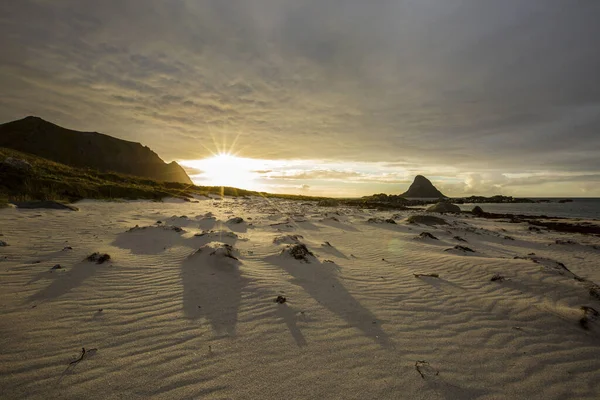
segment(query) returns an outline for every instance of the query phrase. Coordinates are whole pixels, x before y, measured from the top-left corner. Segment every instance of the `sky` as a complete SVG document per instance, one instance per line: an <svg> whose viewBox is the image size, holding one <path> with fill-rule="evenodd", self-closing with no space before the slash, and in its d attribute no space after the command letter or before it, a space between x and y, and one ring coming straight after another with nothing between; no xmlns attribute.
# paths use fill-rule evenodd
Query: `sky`
<svg viewBox="0 0 600 400"><path fill-rule="evenodd" d="M0 2L0 121L5 123L31 114L72 129L101 132L148 145L166 161L179 160L198 184L221 179L236 182L238 186L276 192L345 196L404 192L416 174L424 174L447 195L600 196L600 1L588 0L90 0L9 0ZM218 153L232 153L240 159L224 158L206 161Z"/></svg>

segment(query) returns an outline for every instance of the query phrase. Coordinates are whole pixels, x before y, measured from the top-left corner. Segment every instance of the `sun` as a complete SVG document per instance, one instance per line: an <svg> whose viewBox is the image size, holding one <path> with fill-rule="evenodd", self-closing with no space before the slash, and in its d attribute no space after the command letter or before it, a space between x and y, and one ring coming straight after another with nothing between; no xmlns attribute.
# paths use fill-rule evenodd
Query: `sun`
<svg viewBox="0 0 600 400"><path fill-rule="evenodd" d="M201 174L199 176L202 185L213 186L224 186L249 189L253 187L253 181L257 176L253 166L252 160L238 157L230 153L219 153L212 157L200 160L191 160L183 162L183 165L200 170Z"/></svg>

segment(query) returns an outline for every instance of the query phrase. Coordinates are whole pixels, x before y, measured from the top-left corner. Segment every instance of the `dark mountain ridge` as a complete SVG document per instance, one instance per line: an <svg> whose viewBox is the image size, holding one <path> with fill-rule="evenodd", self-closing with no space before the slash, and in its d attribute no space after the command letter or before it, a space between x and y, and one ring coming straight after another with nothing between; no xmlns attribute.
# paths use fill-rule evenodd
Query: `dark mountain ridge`
<svg viewBox="0 0 600 400"><path fill-rule="evenodd" d="M23 119L0 125L0 146L46 158L53 161L76 167L90 168L105 172L115 172L135 176L148 178L158 181L192 184L191 180L180 165L175 162L165 163L157 154L147 147L135 142L127 141L96 132L82 132L64 128L37 117L30 116Z"/></svg>

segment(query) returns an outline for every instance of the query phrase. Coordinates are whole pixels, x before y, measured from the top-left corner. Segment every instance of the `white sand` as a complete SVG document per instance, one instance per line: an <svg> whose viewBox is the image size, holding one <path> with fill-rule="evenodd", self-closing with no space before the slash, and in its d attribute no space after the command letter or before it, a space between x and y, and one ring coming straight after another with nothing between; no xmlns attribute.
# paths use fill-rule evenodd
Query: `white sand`
<svg viewBox="0 0 600 400"><path fill-rule="evenodd" d="M592 320L587 331L579 325L583 305L600 310L600 302L589 296L586 284L561 271L556 261L564 263L574 274L600 283L600 241L599 237L529 232L526 225L463 217L443 217L454 224L440 227L410 226L401 218L394 224L367 223L368 218L388 218L394 213L343 209L320 208L305 203L254 199L202 200L196 204L169 201L164 203L136 202L112 203L84 201L78 211L0 209L0 238L10 246L0 248L0 398L43 399L229 398L236 399L570 399L600 399L600 326ZM316 255L308 264L280 252L298 239ZM95 251L111 254L112 261L101 265L81 261ZM186 229L181 233L156 226L156 221ZM459 243L477 252L446 251ZM441 239L414 239L424 230ZM414 273L438 273L440 278L414 277ZM226 223L234 216L244 217L244 224ZM502 282L489 281L496 272L508 279ZM73 366L83 346L89 353ZM553 244L556 239L573 240L578 244ZM284 305L272 301L280 294L288 299ZM538 259L513 259L534 252ZM153 227L127 231L136 225ZM469 243L452 239L458 234ZM231 251L222 247L223 242L234 247ZM194 237L203 230L215 232ZM50 271L56 263L64 269ZM303 235L295 239L284 235Z"/></svg>

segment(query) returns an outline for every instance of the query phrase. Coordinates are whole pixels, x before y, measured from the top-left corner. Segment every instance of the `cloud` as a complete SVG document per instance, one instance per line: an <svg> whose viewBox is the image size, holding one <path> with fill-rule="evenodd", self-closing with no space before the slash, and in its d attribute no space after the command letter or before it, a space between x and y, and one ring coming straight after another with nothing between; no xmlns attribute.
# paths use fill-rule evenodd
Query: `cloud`
<svg viewBox="0 0 600 400"><path fill-rule="evenodd" d="M600 76L600 56L595 39L600 36L600 2L588 1L566 6L564 0L549 0L381 1L206 0L133 0L79 1L20 0L0 3L0 88L0 120L6 121L33 114L74 129L97 131L146 144L166 159L198 159L231 147L242 156L269 159L312 159L353 162L383 162L402 170L454 170L456 175L474 174L468 190L493 190L504 185L500 176L486 177L490 173L547 172L549 176L566 170L584 176L600 171ZM340 177L362 183L360 175Z"/></svg>

